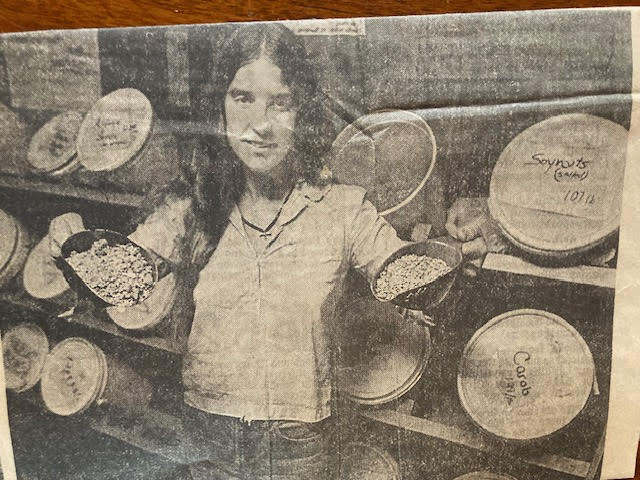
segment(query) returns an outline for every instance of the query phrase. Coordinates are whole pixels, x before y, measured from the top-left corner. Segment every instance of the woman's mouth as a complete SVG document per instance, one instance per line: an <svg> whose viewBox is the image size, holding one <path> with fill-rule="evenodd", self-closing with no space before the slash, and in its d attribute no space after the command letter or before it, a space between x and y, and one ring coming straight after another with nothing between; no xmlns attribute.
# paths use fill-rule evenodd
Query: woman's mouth
<svg viewBox="0 0 640 480"><path fill-rule="evenodd" d="M258 140L247 139L243 139L242 141L252 147L259 149L271 149L277 147L276 143L266 141Z"/></svg>

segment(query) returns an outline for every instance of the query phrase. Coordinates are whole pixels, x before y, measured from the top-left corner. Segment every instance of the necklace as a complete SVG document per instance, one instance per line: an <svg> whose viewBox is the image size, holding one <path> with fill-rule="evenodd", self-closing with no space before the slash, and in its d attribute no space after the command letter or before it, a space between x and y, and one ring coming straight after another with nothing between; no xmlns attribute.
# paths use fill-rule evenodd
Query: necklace
<svg viewBox="0 0 640 480"><path fill-rule="evenodd" d="M254 230L259 232L259 237L266 239L272 236L272 232L270 231L277 222L281 214L284 207L293 191L292 188L284 199L274 218L266 227L262 228L247 220L241 212L241 217L244 224Z"/></svg>

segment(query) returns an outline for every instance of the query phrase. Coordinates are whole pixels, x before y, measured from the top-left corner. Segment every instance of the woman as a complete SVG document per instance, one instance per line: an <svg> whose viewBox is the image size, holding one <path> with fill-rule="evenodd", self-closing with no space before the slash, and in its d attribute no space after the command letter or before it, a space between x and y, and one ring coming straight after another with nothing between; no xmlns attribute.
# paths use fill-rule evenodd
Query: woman
<svg viewBox="0 0 640 480"><path fill-rule="evenodd" d="M177 183L131 238L191 275L195 308L183 369L186 428L195 444L205 448L207 460L191 467L192 478L260 478L313 479L330 478L328 429L332 410L334 376L331 355L332 322L347 271L353 267L370 280L385 257L404 244L357 187L332 184L323 170L322 158L332 140L323 114L318 87L300 40L281 24L240 26L222 48L209 97L208 111L219 128L208 144L208 165L195 165L189 177ZM56 246L77 228L53 220L50 232Z"/></svg>

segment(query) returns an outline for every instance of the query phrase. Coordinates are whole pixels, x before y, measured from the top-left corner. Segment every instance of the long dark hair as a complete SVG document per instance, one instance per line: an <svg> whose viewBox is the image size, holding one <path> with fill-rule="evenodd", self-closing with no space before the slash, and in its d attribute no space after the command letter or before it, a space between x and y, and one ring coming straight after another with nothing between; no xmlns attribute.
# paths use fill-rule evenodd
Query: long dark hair
<svg viewBox="0 0 640 480"><path fill-rule="evenodd" d="M255 23L231 27L231 32L219 43L220 47L210 49L210 68L207 84L195 101L197 110L203 112L200 118L210 126L210 135L202 138L194 148L189 149L189 157L182 162L180 178L171 181L170 185L156 192L153 205L165 199L167 195L191 198L195 223L193 227L203 231L211 244L216 244L227 222L230 210L244 188L244 177L238 161L228 144L225 125L224 101L229 85L240 68L263 55L282 71L282 82L292 90L293 98L297 111L293 146L290 154L294 156L300 174L308 183L317 184L327 181L321 174L325 156L335 135L333 124L329 121L322 91L319 87L313 66L309 60L302 39L282 24Z"/></svg>

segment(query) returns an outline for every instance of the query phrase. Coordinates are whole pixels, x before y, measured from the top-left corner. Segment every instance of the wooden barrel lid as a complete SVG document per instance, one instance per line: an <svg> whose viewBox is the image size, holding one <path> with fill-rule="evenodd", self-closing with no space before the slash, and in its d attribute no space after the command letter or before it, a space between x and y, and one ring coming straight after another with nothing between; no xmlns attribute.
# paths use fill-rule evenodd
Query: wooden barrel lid
<svg viewBox="0 0 640 480"><path fill-rule="evenodd" d="M0 210L0 236L3 240L0 244L0 289L14 278L23 267L27 257L29 249L29 237L28 233L19 221L7 213Z"/></svg>
<svg viewBox="0 0 640 480"><path fill-rule="evenodd" d="M101 349L85 339L77 337L72 337L61 342L53 348L46 360L42 374L41 387L42 398L47 408L52 412L59 415L67 416L79 413L90 407L102 394L105 388L107 376L107 366L105 356Z"/></svg>
<svg viewBox="0 0 640 480"><path fill-rule="evenodd" d="M18 227L12 216L0 209L0 236L3 240L0 244L0 275L6 268L15 252L18 233Z"/></svg>
<svg viewBox="0 0 640 480"><path fill-rule="evenodd" d="M23 273L23 284L25 289L32 297L40 299L51 299L59 296L70 290L69 286L60 270L56 265L54 260L50 252L50 240L48 234L32 249L26 261Z"/></svg>
<svg viewBox="0 0 640 480"><path fill-rule="evenodd" d="M435 138L431 129L422 117L407 111L396 110L374 113L361 117L342 131L335 140L329 160L329 165L335 178L342 183L362 186L368 191L370 199L383 216L396 211L405 206L420 192L429 178L435 166L436 148Z"/></svg>
<svg viewBox="0 0 640 480"><path fill-rule="evenodd" d="M399 465L396 461L389 453L382 449L375 446L357 442L350 442L340 448L339 454L340 458L340 480L400 480L401 476Z"/></svg>
<svg viewBox="0 0 640 480"><path fill-rule="evenodd" d="M458 477L454 480L516 480L512 477L507 475L502 474L498 474L490 472L472 472L465 474Z"/></svg>
<svg viewBox="0 0 640 480"><path fill-rule="evenodd" d="M475 333L464 349L457 378L459 396L464 409L479 426L496 435L507 439L530 440L551 434L569 424L580 412L586 404L594 383L595 369L593 359L586 343L577 331L562 318L549 312L525 309L507 312L492 319Z"/></svg>
<svg viewBox="0 0 640 480"><path fill-rule="evenodd" d="M78 156L81 164L87 169L93 171L104 171L116 169L131 159L142 149L150 135L152 126L153 112L150 102L144 94L138 90L130 88L123 88L115 91L101 98L86 115L81 125L77 141Z"/></svg>
<svg viewBox="0 0 640 480"><path fill-rule="evenodd" d="M119 326L126 329L140 330L144 330L152 328L160 323L169 313L173 305L176 293L176 286L175 277L172 273L158 281L147 299L140 303L130 307L112 306L105 309L110 318Z"/></svg>
<svg viewBox="0 0 640 480"><path fill-rule="evenodd" d="M506 235L518 246L533 253L552 256L564 256L582 251L596 245L617 230L619 223L628 132L624 127L611 121L588 114L566 114L552 117L530 127L518 135L502 152L493 171L490 186L489 206L492 216L496 219Z"/></svg>
<svg viewBox="0 0 640 480"><path fill-rule="evenodd" d="M73 171L80 166L77 158L76 141L79 129L83 119L83 115L75 111L70 111L55 116L48 122L32 137L27 155L28 162L37 171L54 175L59 175Z"/></svg>
<svg viewBox="0 0 640 480"><path fill-rule="evenodd" d="M407 321L392 304L379 302L371 296L354 300L341 310L339 324L345 330L340 333L340 351L337 383L339 390L349 398L358 403L368 405L377 405L397 399L409 391L419 380L426 366L430 353L430 334L428 328Z"/></svg>
<svg viewBox="0 0 640 480"><path fill-rule="evenodd" d="M23 323L8 330L2 338L2 345L6 388L18 392L27 390L35 386L40 379L46 357L49 352L49 344L46 334L36 325L29 323Z"/></svg>

